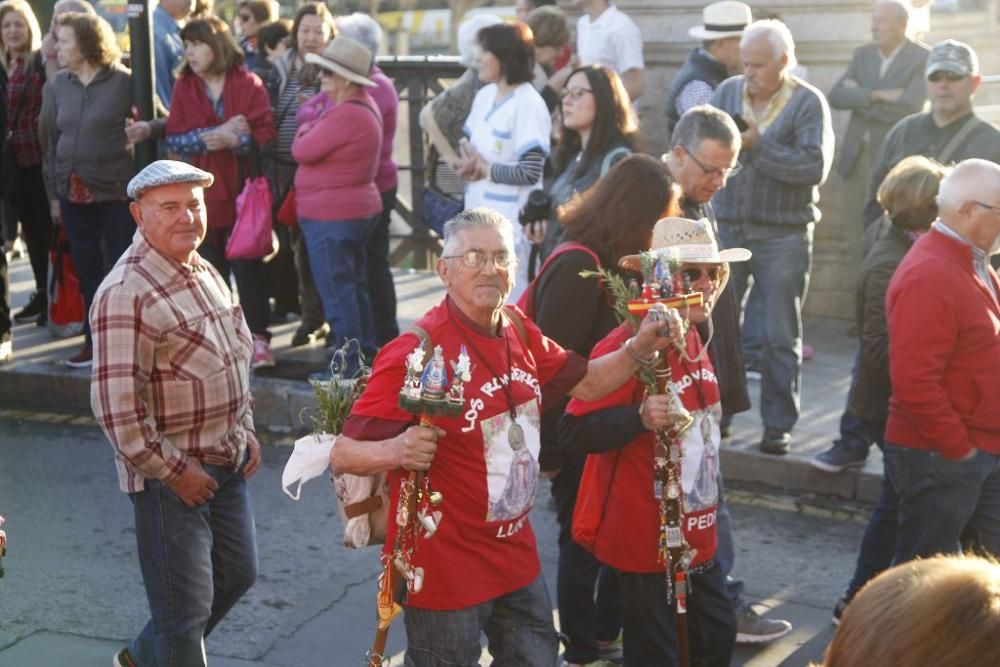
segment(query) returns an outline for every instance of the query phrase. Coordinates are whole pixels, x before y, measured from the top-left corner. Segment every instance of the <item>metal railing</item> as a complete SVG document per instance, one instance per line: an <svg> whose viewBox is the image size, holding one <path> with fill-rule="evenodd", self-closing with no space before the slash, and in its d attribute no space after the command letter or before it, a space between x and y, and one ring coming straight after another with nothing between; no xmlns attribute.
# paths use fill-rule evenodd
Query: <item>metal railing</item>
<svg viewBox="0 0 1000 667"><path fill-rule="evenodd" d="M424 134L419 124L419 115L426 102L446 88L445 82L460 77L466 69L455 56L379 56L376 63L394 82L400 101L400 111L407 110L408 148L407 163L403 163L403 156L396 155L399 170L409 174L409 187L407 192L397 191L395 211L410 228L409 234L393 234L391 238L396 241L390 255L390 262L396 267L410 258L410 267L421 269L431 268L433 255L441 248L441 239L422 224L421 199L427 169Z"/></svg>

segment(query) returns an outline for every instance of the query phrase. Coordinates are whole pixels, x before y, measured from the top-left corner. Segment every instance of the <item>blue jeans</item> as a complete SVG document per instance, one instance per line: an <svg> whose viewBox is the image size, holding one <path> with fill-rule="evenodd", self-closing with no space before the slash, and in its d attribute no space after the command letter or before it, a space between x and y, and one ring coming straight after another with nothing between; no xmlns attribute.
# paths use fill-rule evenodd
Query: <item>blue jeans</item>
<svg viewBox="0 0 1000 667"><path fill-rule="evenodd" d="M623 647L625 667L675 666L679 664L677 649L677 631L674 617L675 603L667 604L666 577L664 573L631 573L621 572L624 614ZM703 572L690 574L687 602L688 616L688 630L691 664L696 667L728 667L732 656L737 629L735 613L724 590L724 578L717 563L713 563Z"/></svg>
<svg viewBox="0 0 1000 667"><path fill-rule="evenodd" d="M948 461L935 452L894 445L887 442L884 449L886 466L899 500L899 513L894 563L900 564L918 557L927 557L940 553L959 553L962 549L962 538L968 531L975 532L984 549L1000 557L1000 457L980 450L970 459L962 461Z"/></svg>
<svg viewBox="0 0 1000 667"><path fill-rule="evenodd" d="M754 279L753 292L759 294L761 305L758 333L761 345L758 366L761 373L761 414L764 428L791 431L799 416L802 353L802 333L801 306L806 294L811 263L813 234L812 228L794 229L788 234L771 238L748 238L742 225L720 224L720 239L724 247L746 247L754 254L750 261L730 264L733 289L741 303L747 291L750 277Z"/></svg>
<svg viewBox="0 0 1000 667"><path fill-rule="evenodd" d="M370 291L373 315L375 344L381 347L399 335L399 329L396 317L396 296L394 282L391 271L389 248L389 228L391 220L391 214L395 206L396 188L382 194L383 210L379 216L367 245L368 280Z"/></svg>
<svg viewBox="0 0 1000 667"><path fill-rule="evenodd" d="M78 277L85 306L85 314L89 313L97 290L106 274L106 268L113 266L130 245L136 228L126 201L103 202L91 204L74 204L63 198L60 203L62 219L70 247L70 254ZM89 317L85 317L84 332L86 344L91 345L91 337Z"/></svg>
<svg viewBox="0 0 1000 667"><path fill-rule="evenodd" d="M616 639L621 629L622 616L620 583L618 571L601 564L591 553L572 539L572 516L576 503L578 488L586 456L575 455L570 457L553 480L552 491L557 507L559 557L557 579L557 600L561 631L569 640L564 656L566 662L584 664L598 660L598 641L610 641Z"/></svg>
<svg viewBox="0 0 1000 667"><path fill-rule="evenodd" d="M372 308L368 280L366 247L378 220L377 215L366 218L347 220L316 220L300 218L300 227L305 240L313 276L326 318L337 339L334 343L338 348L345 340L357 340L370 362L376 349Z"/></svg>
<svg viewBox="0 0 1000 667"><path fill-rule="evenodd" d="M206 665L204 639L255 581L257 574L257 549L252 507L247 485L240 470L204 464L203 469L219 484L212 501L189 509L169 487L156 480L147 480L147 490L132 495L140 564L152 618L128 647L129 653L140 667L202 667Z"/></svg>
<svg viewBox="0 0 1000 667"><path fill-rule="evenodd" d="M732 520L725 497L723 480L720 472L717 479L719 503L717 510L717 546L715 554L715 560L718 564L725 583L725 592L731 603L734 612L738 612L748 604L743 598L744 583L740 580L734 579L730 575L735 563L735 551L732 530Z"/></svg>
<svg viewBox="0 0 1000 667"><path fill-rule="evenodd" d="M557 658L558 640L552 621L552 609L543 576L539 575L534 582L522 588L475 606L453 611L438 611L406 607L404 617L407 636L405 667L478 667L481 653L480 636L486 634L494 667L553 667Z"/></svg>
<svg viewBox="0 0 1000 667"><path fill-rule="evenodd" d="M891 566L895 552L899 499L891 482L887 467L884 466L879 498L866 527L857 559L854 574L844 597L849 601L870 580ZM884 451L884 438L885 422L865 421L858 419L865 433L878 434L875 439L877 445Z"/></svg>

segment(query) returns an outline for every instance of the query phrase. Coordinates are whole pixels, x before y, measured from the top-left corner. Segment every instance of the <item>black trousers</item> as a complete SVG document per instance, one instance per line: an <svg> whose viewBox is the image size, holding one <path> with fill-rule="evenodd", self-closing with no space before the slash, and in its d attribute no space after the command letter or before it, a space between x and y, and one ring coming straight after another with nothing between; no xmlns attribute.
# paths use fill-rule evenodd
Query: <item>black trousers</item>
<svg viewBox="0 0 1000 667"><path fill-rule="evenodd" d="M20 222L32 269L36 289L46 295L48 275L49 252L51 245L53 230L53 224L50 211L50 205L45 189L40 165L20 169L18 189L11 199L11 203Z"/></svg>
<svg viewBox="0 0 1000 667"><path fill-rule="evenodd" d="M651 574L629 573L622 572L621 579L623 606L623 647L625 667L674 666L679 664L677 649L677 632L674 616L674 605L667 604L665 575L661 573ZM690 589L687 599L688 631L691 665L695 667L726 667L730 664L736 637L736 621L733 609L724 587L724 578L718 565L714 562L706 571L691 574L688 579Z"/></svg>
<svg viewBox="0 0 1000 667"><path fill-rule="evenodd" d="M381 194L383 209L366 247L368 283L372 306L376 346L381 347L399 335L399 330L396 315L397 303L389 256L389 227L397 190L395 188Z"/></svg>
<svg viewBox="0 0 1000 667"><path fill-rule="evenodd" d="M0 342L2 342L5 335L9 333L12 327L9 282L9 275L6 254L0 247Z"/></svg>

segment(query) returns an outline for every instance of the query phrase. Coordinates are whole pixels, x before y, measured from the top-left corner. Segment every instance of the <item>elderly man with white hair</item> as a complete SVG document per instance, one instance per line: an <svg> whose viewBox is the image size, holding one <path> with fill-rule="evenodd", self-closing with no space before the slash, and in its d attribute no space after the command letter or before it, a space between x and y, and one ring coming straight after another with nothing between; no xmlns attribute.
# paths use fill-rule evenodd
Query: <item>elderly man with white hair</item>
<svg viewBox="0 0 1000 667"><path fill-rule="evenodd" d="M1000 335L996 324L1000 317L1000 280L989 262L989 255L1000 247L1000 166L987 160L972 159L961 162L941 184L938 199L939 216L929 231L915 243L894 274L886 297L892 394L885 437L885 466L899 498L895 564L939 553L957 553L974 545L1000 557Z"/></svg>
<svg viewBox="0 0 1000 667"><path fill-rule="evenodd" d="M762 20L753 23L743 31L740 48L744 74L730 78L718 87L711 103L734 117L742 132L741 169L713 199L723 247L747 247L754 254L748 266L740 265L733 267L733 286L740 301L744 298L751 275L762 302L760 356L756 363L761 373L761 414L765 432L759 446L765 453L783 455L790 450L791 432L799 416L802 351L801 307L806 293L811 262L814 224L820 219L819 186L825 181L832 164L834 141L829 108L821 92L789 72L796 64L794 41L786 24L775 20Z"/></svg>
<svg viewBox="0 0 1000 667"><path fill-rule="evenodd" d="M394 507L410 470L428 470L435 489L444 495L444 518L432 539L420 539L413 563L424 571L422 588L408 593L405 605L407 644L405 664L414 667L479 664L482 632L487 635L494 664L524 667L551 667L557 659L557 636L529 515L539 486L539 414L565 394L592 401L622 387L643 364L652 364L660 350L681 339L681 320L673 310L669 336L661 336L661 323L648 320L614 352L589 362L548 338L517 307L503 305L513 287L517 261L511 222L490 208L470 208L445 224L443 253L436 267L448 295L417 322L426 341L413 328L382 348L363 394L357 400L330 457L336 472L367 475L388 470ZM460 416L437 416L433 428L417 425L415 416L397 406L409 358L426 343L435 347L435 355L443 364L466 354L472 366L464 387L464 409ZM391 558L396 525L391 521L385 554Z"/></svg>

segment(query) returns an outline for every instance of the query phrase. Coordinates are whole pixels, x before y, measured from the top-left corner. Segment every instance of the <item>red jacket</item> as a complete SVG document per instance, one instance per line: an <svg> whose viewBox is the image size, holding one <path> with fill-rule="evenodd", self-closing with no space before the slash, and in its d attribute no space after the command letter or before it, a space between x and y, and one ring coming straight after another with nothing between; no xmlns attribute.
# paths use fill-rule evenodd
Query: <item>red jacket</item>
<svg viewBox="0 0 1000 667"><path fill-rule="evenodd" d="M259 77L240 66L230 68L226 76L223 92L224 118L216 116L205 90L205 85L201 78L193 74L180 76L174 86L166 129L167 134L181 134L197 129L219 125L235 115L245 115L256 145L263 146L275 140L276 135L267 92ZM195 156L189 161L194 165L215 175L214 185L205 191L208 227L229 228L235 221L235 199L242 188L242 183L238 183L239 163L233 150L219 150Z"/></svg>
<svg viewBox="0 0 1000 667"><path fill-rule="evenodd" d="M933 229L916 242L894 274L886 298L888 319L890 372L893 390L885 439L895 445L938 451L945 459L960 459L974 448L1000 455L1000 304L972 267L972 247ZM996 289L1000 290L1000 281L991 267L988 272Z"/></svg>

